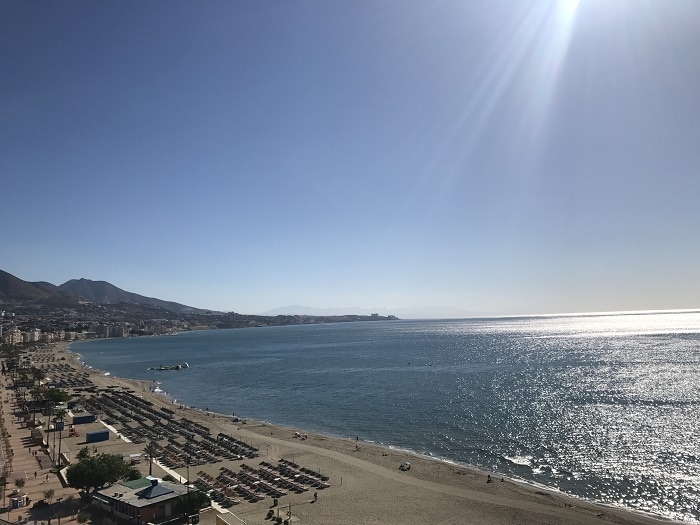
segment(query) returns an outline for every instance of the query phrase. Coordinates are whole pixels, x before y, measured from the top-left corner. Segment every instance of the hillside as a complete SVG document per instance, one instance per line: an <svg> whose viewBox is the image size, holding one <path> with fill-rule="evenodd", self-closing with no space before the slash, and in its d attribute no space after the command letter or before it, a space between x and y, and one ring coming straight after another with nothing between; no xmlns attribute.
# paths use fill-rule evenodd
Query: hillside
<svg viewBox="0 0 700 525"><path fill-rule="evenodd" d="M108 305L114 305L125 303L136 305L144 305L176 313L189 313L206 312L206 310L201 310L174 302L157 299L143 296L123 290L105 281L94 281L87 279L73 279L59 286L46 282L31 282L25 281L7 272L0 270L0 303L8 305L28 304L39 305L74 305L81 301L86 301Z"/></svg>
<svg viewBox="0 0 700 525"><path fill-rule="evenodd" d="M134 293L123 290L105 281L94 281L82 278L71 280L59 286L58 290L87 300L104 304L110 304L129 303L154 306L170 311L179 313L195 312L196 308L191 307L174 302L161 300L156 298L147 297Z"/></svg>
<svg viewBox="0 0 700 525"><path fill-rule="evenodd" d="M34 283L24 281L4 271L0 270L0 300L7 302L26 301L35 301L43 299L47 299L53 295L52 293Z"/></svg>
<svg viewBox="0 0 700 525"><path fill-rule="evenodd" d="M26 282L0 269L0 307L17 314L17 325L27 324L27 328L39 325L49 332L49 324L54 329L86 329L91 322L135 322L153 320L181 323L196 327L233 328L364 321L396 320L396 316L361 315L248 315L231 312L227 313L195 308L178 303L144 296L123 290L105 281L93 281L85 278L71 280L59 286L46 282Z"/></svg>

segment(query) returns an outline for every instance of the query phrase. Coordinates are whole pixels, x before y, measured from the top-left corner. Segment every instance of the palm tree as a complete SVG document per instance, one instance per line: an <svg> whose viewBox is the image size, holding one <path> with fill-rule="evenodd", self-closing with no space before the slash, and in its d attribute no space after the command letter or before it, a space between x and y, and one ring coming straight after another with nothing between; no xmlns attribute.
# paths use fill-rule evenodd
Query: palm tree
<svg viewBox="0 0 700 525"><path fill-rule="evenodd" d="M60 470L62 461L61 460L61 450L63 427L64 418L67 414L67 411L64 409L59 409L56 414L56 418L54 420L54 432L55 434L57 425L55 423L56 419L60 420L61 423L59 433L58 461L58 466Z"/></svg>
<svg viewBox="0 0 700 525"><path fill-rule="evenodd" d="M9 373L10 377L14 380L16 377L16 373L19 366L19 359L20 352L18 349L11 347L3 347L3 351L5 359L6 369L6 373Z"/></svg>
<svg viewBox="0 0 700 525"><path fill-rule="evenodd" d="M70 398L70 396L67 391L52 387L47 389L44 395L45 403L50 409L50 418L55 422L54 416L54 411L59 404L67 402ZM52 450L53 454L52 462L54 466L57 464L57 460L55 446L55 427L54 429L54 446Z"/></svg>
<svg viewBox="0 0 700 525"><path fill-rule="evenodd" d="M36 425L36 415L37 407L43 404L44 400L44 393L42 389L38 387L34 387L30 393L32 397L33 401L32 405L33 419L33 424Z"/></svg>
<svg viewBox="0 0 700 525"><path fill-rule="evenodd" d="M153 460L157 458L160 454L160 447L156 441L150 441L143 450L144 454L149 461L149 476L153 475L152 474L152 470Z"/></svg>
<svg viewBox="0 0 700 525"><path fill-rule="evenodd" d="M35 367L31 367L30 372L35 383L39 383L45 379L46 378L46 374L45 370Z"/></svg>

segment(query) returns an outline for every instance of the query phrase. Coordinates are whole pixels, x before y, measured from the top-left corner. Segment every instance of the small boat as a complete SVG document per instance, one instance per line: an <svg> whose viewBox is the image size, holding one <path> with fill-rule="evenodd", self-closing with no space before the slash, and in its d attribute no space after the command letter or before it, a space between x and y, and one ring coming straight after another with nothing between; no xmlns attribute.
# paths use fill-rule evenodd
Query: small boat
<svg viewBox="0 0 700 525"><path fill-rule="evenodd" d="M168 365L161 365L158 367L149 367L148 370L166 371L175 370L180 370L189 368L189 364L186 362L182 363L184 364Z"/></svg>

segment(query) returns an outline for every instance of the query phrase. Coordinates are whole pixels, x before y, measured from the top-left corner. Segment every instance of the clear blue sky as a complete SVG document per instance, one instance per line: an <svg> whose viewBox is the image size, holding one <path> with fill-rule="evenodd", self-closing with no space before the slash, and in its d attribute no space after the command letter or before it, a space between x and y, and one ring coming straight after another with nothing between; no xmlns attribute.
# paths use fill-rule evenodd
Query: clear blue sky
<svg viewBox="0 0 700 525"><path fill-rule="evenodd" d="M252 313L292 304L322 307L414 308L437 305L480 314L543 313L700 307L700 2L696 0L466 0L429 2L405 0L328 1L121 1L0 2L0 268L28 281L44 280L57 284L80 277L106 281L132 292L206 308Z"/></svg>

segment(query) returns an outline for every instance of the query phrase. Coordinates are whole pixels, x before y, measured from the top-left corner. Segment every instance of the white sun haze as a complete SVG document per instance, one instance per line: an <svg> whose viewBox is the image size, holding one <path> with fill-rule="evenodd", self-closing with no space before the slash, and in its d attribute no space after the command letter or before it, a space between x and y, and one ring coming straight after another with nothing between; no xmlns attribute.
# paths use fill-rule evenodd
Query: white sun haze
<svg viewBox="0 0 700 525"><path fill-rule="evenodd" d="M507 139L513 151L527 152L528 158L517 160L533 164L536 156L547 145L547 123L550 118L558 84L575 27L575 22L580 0L550 0L521 7L517 17L500 28L500 37L492 40L497 43L485 50L479 63L469 65L464 74L469 76L474 70L480 73L480 80L473 90L466 92L462 108L457 112L440 148L425 171L425 177L438 184L444 196L449 196L457 179L463 176L465 166L483 144L489 128L504 108L511 105L515 108L509 113L510 133ZM445 174L440 181L433 180L433 174L440 171ZM522 173L528 172L527 166L520 165ZM453 160L447 165L443 164L448 156Z"/></svg>

